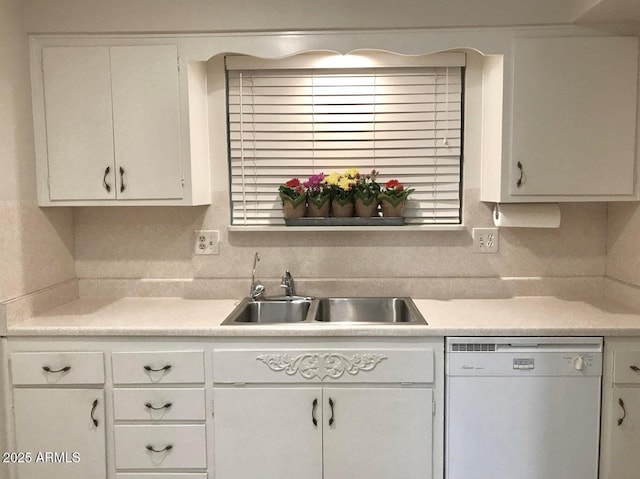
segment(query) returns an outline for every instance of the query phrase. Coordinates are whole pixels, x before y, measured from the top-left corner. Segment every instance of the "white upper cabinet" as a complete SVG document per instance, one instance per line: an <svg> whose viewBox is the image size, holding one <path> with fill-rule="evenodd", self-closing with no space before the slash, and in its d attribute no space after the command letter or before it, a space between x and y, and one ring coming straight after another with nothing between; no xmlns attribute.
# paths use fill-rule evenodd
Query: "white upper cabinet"
<svg viewBox="0 0 640 479"><path fill-rule="evenodd" d="M512 72L507 62L503 65L487 63L485 71L485 108L495 114L497 106L486 104L497 99L496 88L503 88L503 124L496 126L495 118L485 112L485 131L481 197L482 201L507 202L583 201L635 200L636 122L637 101L638 39L630 37L564 37L560 38L518 38L514 40ZM504 67L504 78L498 79L497 71Z"/></svg>
<svg viewBox="0 0 640 479"><path fill-rule="evenodd" d="M190 205L210 203L208 155L206 144L206 83L203 65L189 65L181 72L177 45L83 45L76 42L68 45L36 45L32 50L34 114L40 205Z"/></svg>
<svg viewBox="0 0 640 479"><path fill-rule="evenodd" d="M46 133L49 173L49 200L97 199L115 199L115 188L106 189L102 186L113 180L114 154L110 75L109 49L104 47L57 48L43 48L42 61L46 118Z"/></svg>

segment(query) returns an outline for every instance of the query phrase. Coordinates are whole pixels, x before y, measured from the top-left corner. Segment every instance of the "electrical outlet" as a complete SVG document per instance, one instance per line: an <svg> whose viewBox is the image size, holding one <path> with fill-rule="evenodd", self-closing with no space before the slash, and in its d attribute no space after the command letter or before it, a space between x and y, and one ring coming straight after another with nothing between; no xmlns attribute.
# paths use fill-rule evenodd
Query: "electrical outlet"
<svg viewBox="0 0 640 479"><path fill-rule="evenodd" d="M497 253L499 249L499 239L498 228L473 228L472 232L473 234L473 253Z"/></svg>
<svg viewBox="0 0 640 479"><path fill-rule="evenodd" d="M194 233L195 240L194 253L196 255L219 255L219 231L215 230L195 230Z"/></svg>

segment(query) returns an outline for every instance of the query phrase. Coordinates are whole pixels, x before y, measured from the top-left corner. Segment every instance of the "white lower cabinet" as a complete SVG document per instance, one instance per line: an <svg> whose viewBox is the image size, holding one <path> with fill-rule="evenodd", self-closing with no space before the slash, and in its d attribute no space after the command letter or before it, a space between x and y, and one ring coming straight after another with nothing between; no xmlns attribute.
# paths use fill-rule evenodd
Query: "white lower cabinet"
<svg viewBox="0 0 640 479"><path fill-rule="evenodd" d="M105 426L104 413L104 391L97 389L16 389L13 394L16 437L16 452L31 454L29 462L17 464L18 475L19 479L37 479L102 478L106 473Z"/></svg>
<svg viewBox="0 0 640 479"><path fill-rule="evenodd" d="M55 338L8 338L5 372L8 378L8 410L12 412L8 442L11 451L32 453L30 463L11 465L9 479L430 479L442 479L444 355L443 338L291 338L274 340L267 338L141 338L124 340L119 338ZM37 463L36 453L48 454Z"/></svg>
<svg viewBox="0 0 640 479"><path fill-rule="evenodd" d="M216 479L274 478L283 479L340 479L365 477L369 479L407 478L424 479L442 477L441 460L433 460L441 452L442 413L439 398L442 376L435 368L442 365L442 344L403 342L336 343L316 341L304 348L302 344L236 345L214 350L214 470Z"/></svg>
<svg viewBox="0 0 640 479"><path fill-rule="evenodd" d="M168 349L148 351L116 351L111 354L113 375L115 467L118 472L138 471L207 470L207 444L206 435L204 350L174 350Z"/></svg>
<svg viewBox="0 0 640 479"><path fill-rule="evenodd" d="M215 475L217 479L245 478L322 479L322 390L318 388L302 388L214 387ZM312 421L315 414L316 424Z"/></svg>
<svg viewBox="0 0 640 479"><path fill-rule="evenodd" d="M638 479L640 469L640 415L640 338L624 339L613 338L605 340L605 358L603 380L603 401L601 459L600 477L604 479Z"/></svg>
<svg viewBox="0 0 640 479"><path fill-rule="evenodd" d="M116 469L205 469L207 464L206 457L206 437L204 424L187 425L183 424L161 425L153 424L149 425L115 425L115 443Z"/></svg>
<svg viewBox="0 0 640 479"><path fill-rule="evenodd" d="M101 478L106 476L105 413L103 352L44 351L14 352L9 357L12 391L14 430L14 457L6 458L15 468L14 472L19 479L60 479L93 477Z"/></svg>

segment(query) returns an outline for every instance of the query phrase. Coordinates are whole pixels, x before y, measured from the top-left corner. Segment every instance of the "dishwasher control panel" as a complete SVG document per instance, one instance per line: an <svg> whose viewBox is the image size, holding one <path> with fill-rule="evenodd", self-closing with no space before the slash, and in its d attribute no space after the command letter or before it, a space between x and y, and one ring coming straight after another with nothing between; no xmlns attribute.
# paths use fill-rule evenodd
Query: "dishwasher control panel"
<svg viewBox="0 0 640 479"><path fill-rule="evenodd" d="M602 372L602 338L555 337L551 338L541 337L511 338L505 337L479 338L466 337L462 338L446 338L446 364L447 374L451 376L539 376L543 377L560 376L599 376Z"/></svg>
<svg viewBox="0 0 640 479"><path fill-rule="evenodd" d="M513 361L513 369L523 370L533 370L535 367L535 359L533 358L514 358Z"/></svg>

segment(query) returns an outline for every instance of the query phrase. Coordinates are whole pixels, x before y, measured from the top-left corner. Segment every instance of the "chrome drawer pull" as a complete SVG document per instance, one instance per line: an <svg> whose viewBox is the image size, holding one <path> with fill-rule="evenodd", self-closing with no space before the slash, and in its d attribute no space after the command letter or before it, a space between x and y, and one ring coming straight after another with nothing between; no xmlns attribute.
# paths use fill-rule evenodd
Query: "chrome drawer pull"
<svg viewBox="0 0 640 479"><path fill-rule="evenodd" d="M125 171L123 167L121 167L119 168L120 178L120 191L121 193L125 191L125 187L124 178Z"/></svg>
<svg viewBox="0 0 640 479"><path fill-rule="evenodd" d="M110 168L111 167L107 166L104 172L103 181L103 185L106 191L109 192L111 191L111 186L107 183L106 179L110 172Z"/></svg>
<svg viewBox="0 0 640 479"><path fill-rule="evenodd" d="M98 405L98 399L95 399L92 404L91 413L90 411L90 416L95 427L96 426L97 427L99 423L97 419L95 418L94 414L96 409Z"/></svg>
<svg viewBox="0 0 640 479"><path fill-rule="evenodd" d="M164 371L166 372L170 370L172 366L171 365L167 365L161 368L157 369L155 369L150 366L146 365L145 367L144 365L144 369L149 372L157 372Z"/></svg>
<svg viewBox="0 0 640 479"><path fill-rule="evenodd" d="M318 422L316 416L316 411L318 403L318 402L317 398L313 400L312 407L312 422L317 428Z"/></svg>
<svg viewBox="0 0 640 479"><path fill-rule="evenodd" d="M328 422L329 425L333 425L334 421L335 414L333 413L335 412L334 409L335 404L331 397L330 399L329 397L329 404L331 411L331 416Z"/></svg>
<svg viewBox="0 0 640 479"><path fill-rule="evenodd" d="M152 452L157 453L167 452L173 449L173 445L169 444L162 449L155 449L152 445L148 445L147 444L146 449Z"/></svg>
<svg viewBox="0 0 640 479"><path fill-rule="evenodd" d="M162 406L158 407L154 407L151 403L145 403L145 407L152 410L156 410L168 409L172 407L172 403L170 402L168 402Z"/></svg>
<svg viewBox="0 0 640 479"><path fill-rule="evenodd" d="M49 366L42 366L42 369L48 373L61 373L68 372L71 368L71 366L66 366L60 369L56 370L51 369Z"/></svg>
<svg viewBox="0 0 640 479"><path fill-rule="evenodd" d="M618 403L622 409L623 413L623 416L617 420L618 427L619 426L621 426L626 417L626 410L625 405L621 397L618 402Z"/></svg>

